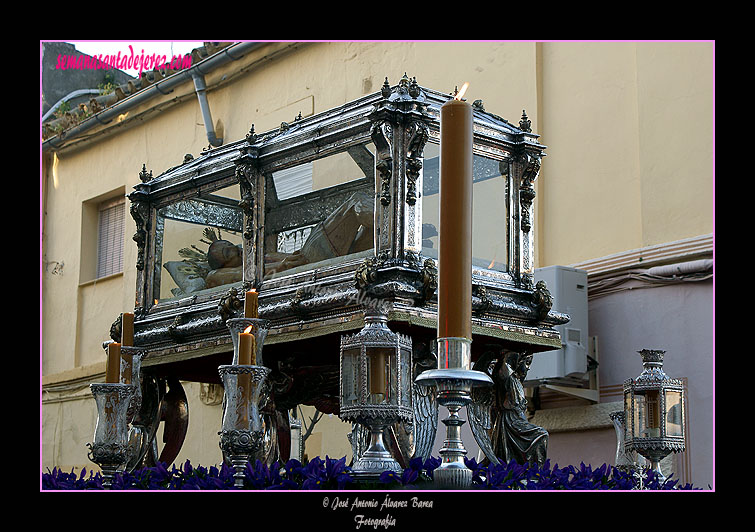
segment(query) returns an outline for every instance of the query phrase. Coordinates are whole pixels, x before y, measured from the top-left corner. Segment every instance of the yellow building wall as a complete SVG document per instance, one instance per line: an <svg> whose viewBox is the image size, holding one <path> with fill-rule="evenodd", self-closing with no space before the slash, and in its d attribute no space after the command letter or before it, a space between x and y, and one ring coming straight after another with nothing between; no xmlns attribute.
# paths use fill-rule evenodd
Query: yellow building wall
<svg viewBox="0 0 755 532"><path fill-rule="evenodd" d="M218 134L228 142L243 138L253 123L258 134L279 126L281 122L327 110L379 89L387 75L393 86L405 72L420 84L447 93L469 80L468 101L483 99L485 109L517 124L524 109L547 148L536 190L536 265L569 264L622 251L712 232L713 43L523 43L519 42L419 43L371 43L277 43L207 75L208 100ZM110 326L121 312L133 309L136 279L135 222L126 214L123 274L95 282L82 281L82 259L90 242L82 242L84 204L105 196L131 192L143 164L156 175L181 163L185 154L199 155L208 144L201 113L190 80L171 93L122 117L114 133L54 155L41 176L45 181L42 283L42 386L67 382L63 372L79 367L96 382L104 368L103 342L108 340ZM81 443L93 432L93 405L83 398L68 402L82 407L65 409L43 403L43 466L92 466ZM191 462L204 464L217 461L217 432L196 408L189 396L193 435L198 418L209 443L187 442L187 449L198 453ZM78 439L67 437L60 427L78 426Z"/></svg>
<svg viewBox="0 0 755 532"><path fill-rule="evenodd" d="M543 43L542 48L542 119L533 130L541 135L541 142L548 147L537 186L536 206L539 224L536 228L539 265L570 264L619 252L711 233L713 229L712 199L713 181L713 59L711 43Z"/></svg>

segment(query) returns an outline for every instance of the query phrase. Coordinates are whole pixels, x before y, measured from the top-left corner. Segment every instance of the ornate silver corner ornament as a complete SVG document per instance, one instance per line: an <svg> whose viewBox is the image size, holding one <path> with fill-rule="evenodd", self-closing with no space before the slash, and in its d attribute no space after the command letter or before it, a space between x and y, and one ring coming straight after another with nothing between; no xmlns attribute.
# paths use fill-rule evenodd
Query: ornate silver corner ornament
<svg viewBox="0 0 755 532"><path fill-rule="evenodd" d="M405 260L390 258L388 251L383 251L377 256L365 258L355 271L355 287L374 297L388 297L396 295L412 298L419 302L429 301L437 291L438 271L435 261L430 258L424 258L418 253L407 252Z"/></svg>
<svg viewBox="0 0 755 532"><path fill-rule="evenodd" d="M553 305L553 300L552 296L548 290L545 281L540 280L536 283L534 291L532 295L532 299L538 320L541 321L546 318Z"/></svg>
<svg viewBox="0 0 755 532"><path fill-rule="evenodd" d="M525 110L523 110L521 119L520 120L519 125L519 129L523 131L524 132L530 133L532 132L531 127L531 122L527 116Z"/></svg>
<svg viewBox="0 0 755 532"><path fill-rule="evenodd" d="M479 314L482 314L494 307L494 302L489 296L487 288L482 285L472 284L472 294L473 298L472 305L473 311Z"/></svg>
<svg viewBox="0 0 755 532"><path fill-rule="evenodd" d="M231 287L220 299L218 305L218 313L224 324L231 318L237 317L238 312L243 310L244 306L244 302L239 297L239 290L235 287Z"/></svg>
<svg viewBox="0 0 755 532"><path fill-rule="evenodd" d="M143 167L139 174L139 177L142 183L145 183L152 180L153 178L153 173L151 170L147 173L146 164L143 164Z"/></svg>
<svg viewBox="0 0 755 532"><path fill-rule="evenodd" d="M424 94L414 78L410 78L405 73L397 85L392 88L386 79L381 89L382 100L377 103L369 118L373 121L371 137L376 147L376 168L380 177L379 195L382 206L390 206L392 194L392 181L394 174L393 154L394 144L405 146L407 152L401 156L407 161L404 169L406 184L404 200L408 205L414 206L418 198L417 183L423 163L423 149L429 137L429 129L426 123L428 117L426 109L427 103ZM400 132L393 131L393 127L398 127Z"/></svg>

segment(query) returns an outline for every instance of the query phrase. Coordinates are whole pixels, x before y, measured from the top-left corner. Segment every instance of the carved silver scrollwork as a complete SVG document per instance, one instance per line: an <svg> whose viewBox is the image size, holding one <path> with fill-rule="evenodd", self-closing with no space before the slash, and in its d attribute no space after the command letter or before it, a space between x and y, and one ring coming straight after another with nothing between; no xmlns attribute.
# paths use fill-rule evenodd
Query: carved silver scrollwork
<svg viewBox="0 0 755 532"><path fill-rule="evenodd" d="M371 131L371 137L376 149L376 169L380 178L380 190L379 192L381 204L386 206L390 204L391 192L390 188L393 166L393 162L391 154L391 149L392 129L390 124L385 121L380 121L373 124Z"/></svg>
<svg viewBox="0 0 755 532"><path fill-rule="evenodd" d="M431 299L438 287L438 269L434 260L430 258L426 258L423 264L422 271L422 282L423 288L422 292L425 301Z"/></svg>
<svg viewBox="0 0 755 532"><path fill-rule="evenodd" d="M429 137L429 128L424 122L418 121L412 121L407 130L409 140L407 150L406 171L407 183L406 202L410 205L415 205L417 198L417 188L416 184L420 174L423 164L423 151Z"/></svg>
<svg viewBox="0 0 755 532"><path fill-rule="evenodd" d="M143 270L145 265L145 250L147 238L147 228L149 212L149 207L148 203L136 199L132 197L131 202L130 213L136 224L136 231L133 238L137 245L137 261L136 266L137 270Z"/></svg>
<svg viewBox="0 0 755 532"><path fill-rule="evenodd" d="M521 227L524 232L529 232L532 226L531 221L531 207L536 194L533 184L540 170L540 157L533 154L525 153L523 157L523 170L521 182L519 190L520 195L521 215Z"/></svg>
<svg viewBox="0 0 755 532"><path fill-rule="evenodd" d="M257 192L257 176L251 162L237 164L235 175L239 183L241 191L241 199L239 202L239 206L242 210L245 216L246 222L244 226L243 235L245 239L249 240L253 239L255 230L254 215L255 200Z"/></svg>

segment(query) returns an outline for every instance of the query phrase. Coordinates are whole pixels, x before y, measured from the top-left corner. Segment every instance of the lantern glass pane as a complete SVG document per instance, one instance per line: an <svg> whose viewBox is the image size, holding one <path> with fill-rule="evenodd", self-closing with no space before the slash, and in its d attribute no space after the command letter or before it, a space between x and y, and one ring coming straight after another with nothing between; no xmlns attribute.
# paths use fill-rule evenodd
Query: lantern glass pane
<svg viewBox="0 0 755 532"><path fill-rule="evenodd" d="M632 431L633 423L632 424L633 416L632 405L631 401L632 399L632 395L631 390L626 390L624 393L624 436L626 440L634 436Z"/></svg>
<svg viewBox="0 0 755 532"><path fill-rule="evenodd" d="M398 360L397 352L395 349L391 349L390 358L389 356L387 370L388 372L386 377L387 381L387 389L389 390L389 394L386 400L391 404L397 404L399 395L398 385L399 381L398 376L398 366L397 368Z"/></svg>
<svg viewBox="0 0 755 532"><path fill-rule="evenodd" d="M351 348L343 351L342 357L341 378L341 398L344 406L351 406L359 402L359 390L358 386L359 378L359 365L358 365L360 350L359 348Z"/></svg>
<svg viewBox="0 0 755 532"><path fill-rule="evenodd" d="M378 404L390 402L391 395L390 388L390 368L389 366L391 358L396 358L391 356L395 351L390 348L367 348L368 358L367 387L369 394L369 402L373 404Z"/></svg>
<svg viewBox="0 0 755 532"><path fill-rule="evenodd" d="M681 392L668 390L666 393L666 436L683 436L683 430L682 426L683 422L682 409L682 396Z"/></svg>
<svg viewBox="0 0 755 532"><path fill-rule="evenodd" d="M661 418L660 413L660 393L656 390L648 390L645 395L647 412L646 413L646 437L660 437Z"/></svg>
<svg viewBox="0 0 755 532"><path fill-rule="evenodd" d="M632 425L632 438L638 438L645 437L645 416L646 408L644 394L640 393L635 393L633 400Z"/></svg>
<svg viewBox="0 0 755 532"><path fill-rule="evenodd" d="M411 352L401 350L401 359L400 376L401 380L400 382L403 389L401 396L401 406L411 407L411 388L412 384L411 379Z"/></svg>
<svg viewBox="0 0 755 532"><path fill-rule="evenodd" d="M658 390L646 390L635 394L635 431L634 436L644 438L657 438L661 436L660 426L660 407L659 394Z"/></svg>

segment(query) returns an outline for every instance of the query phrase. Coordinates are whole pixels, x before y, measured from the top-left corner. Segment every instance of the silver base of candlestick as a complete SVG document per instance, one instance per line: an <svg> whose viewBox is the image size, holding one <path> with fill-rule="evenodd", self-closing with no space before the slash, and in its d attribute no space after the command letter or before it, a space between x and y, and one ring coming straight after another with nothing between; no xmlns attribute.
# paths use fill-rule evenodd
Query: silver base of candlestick
<svg viewBox="0 0 755 532"><path fill-rule="evenodd" d="M446 425L447 434L443 446L439 451L442 461L441 465L434 471L434 484L441 489L467 488L471 486L472 480L472 471L465 465L464 460L467 453L461 437L461 428L465 421L458 416L459 410L471 401L471 397L466 388L470 385L469 381L455 381L456 389L453 385L447 386L442 393L439 389L438 403L446 407L450 416L441 421Z"/></svg>
<svg viewBox="0 0 755 532"><path fill-rule="evenodd" d="M243 489L245 476L244 472L251 458L261 447L262 435L260 431L242 430L225 430L220 432L220 446L234 470L234 487Z"/></svg>
<svg viewBox="0 0 755 532"><path fill-rule="evenodd" d="M437 402L448 409L450 416L441 421L446 425L446 438L440 452L442 464L433 471L434 485L440 489L466 489L471 486L473 473L463 462L467 453L461 437L461 427L466 421L458 416L460 409L471 402L471 389L477 386L488 386L493 384L492 378L485 373L464 368L471 366L471 341L465 338L438 338L438 361L439 369L428 370L420 374L415 380L418 385L435 386L437 391Z"/></svg>

